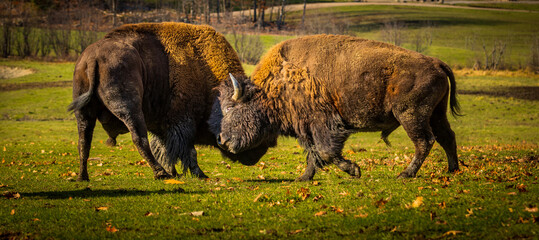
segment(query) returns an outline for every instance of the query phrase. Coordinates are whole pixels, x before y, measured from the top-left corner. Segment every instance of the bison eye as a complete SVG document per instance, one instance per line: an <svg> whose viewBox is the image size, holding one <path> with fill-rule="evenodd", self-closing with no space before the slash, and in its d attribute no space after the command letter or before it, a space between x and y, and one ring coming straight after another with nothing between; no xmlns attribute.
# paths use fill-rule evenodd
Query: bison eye
<svg viewBox="0 0 539 240"><path fill-rule="evenodd" d="M225 108L225 113L227 113L233 108L230 106Z"/></svg>

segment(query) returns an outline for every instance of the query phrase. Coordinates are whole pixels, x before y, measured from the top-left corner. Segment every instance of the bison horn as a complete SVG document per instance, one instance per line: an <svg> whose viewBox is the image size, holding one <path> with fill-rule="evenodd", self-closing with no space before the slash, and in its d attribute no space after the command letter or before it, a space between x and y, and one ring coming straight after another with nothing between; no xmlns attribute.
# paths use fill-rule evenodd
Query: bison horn
<svg viewBox="0 0 539 240"><path fill-rule="evenodd" d="M232 97L233 100L237 100L242 97L242 89L239 83L232 74L229 73L231 80L233 84L234 89L234 93Z"/></svg>

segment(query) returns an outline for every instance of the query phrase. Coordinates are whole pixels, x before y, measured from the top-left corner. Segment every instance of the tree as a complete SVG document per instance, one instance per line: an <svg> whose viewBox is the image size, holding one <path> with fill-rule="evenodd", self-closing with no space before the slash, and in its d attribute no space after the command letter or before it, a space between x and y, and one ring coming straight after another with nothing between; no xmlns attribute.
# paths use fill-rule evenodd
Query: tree
<svg viewBox="0 0 539 240"><path fill-rule="evenodd" d="M307 0L302 1L304 2L303 8L302 23L302 28L305 28L305 20L306 10L306 6Z"/></svg>
<svg viewBox="0 0 539 240"><path fill-rule="evenodd" d="M283 25L285 24L285 12L286 0L281 0L281 8L277 24L278 29L281 30Z"/></svg>

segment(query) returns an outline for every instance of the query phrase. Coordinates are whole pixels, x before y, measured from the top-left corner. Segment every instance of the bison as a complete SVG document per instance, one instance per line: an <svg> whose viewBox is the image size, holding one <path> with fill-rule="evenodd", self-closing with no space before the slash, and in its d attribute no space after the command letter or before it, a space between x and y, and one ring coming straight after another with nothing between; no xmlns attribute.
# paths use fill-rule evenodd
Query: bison
<svg viewBox="0 0 539 240"><path fill-rule="evenodd" d="M304 174L299 177L299 181L312 180L316 169L332 163L353 177L361 177L360 168L354 163L343 158L342 151L345 141L353 132L380 131L383 140L387 143L387 136L401 125L415 145L415 156L407 168L398 177L414 177L420 168L436 140L443 148L448 158L449 171L453 172L459 169L456 147L455 134L451 129L446 114L448 105L454 115L459 115L459 107L456 96L455 78L449 66L440 60L385 43L347 36L327 35L315 35L285 41L271 48L256 67L250 79L231 72L231 81L221 82L219 96L209 120L210 128L222 148L234 153L238 153L261 146L276 139L278 135L294 136L306 152L307 166Z"/></svg>
<svg viewBox="0 0 539 240"><path fill-rule="evenodd" d="M203 178L207 177L198 166L194 144L217 145L214 137L208 130L207 121L218 93L214 90L231 73L240 76L244 74L242 66L236 53L224 37L209 26L198 26L180 23L148 24L124 25L107 34L104 38L87 47L76 62L73 79L73 101L67 110L74 111L77 121L79 137L78 145L80 161L80 172L77 180L89 180L87 165L96 120L99 120L109 136L107 143L114 145L118 135L129 132L140 154L148 163L157 179L178 176L175 167L176 162L181 159L184 174L189 169L193 175ZM238 155L221 151L224 156L243 162L257 161L266 152L267 147L262 146ZM151 144L148 139L148 131L153 134Z"/></svg>

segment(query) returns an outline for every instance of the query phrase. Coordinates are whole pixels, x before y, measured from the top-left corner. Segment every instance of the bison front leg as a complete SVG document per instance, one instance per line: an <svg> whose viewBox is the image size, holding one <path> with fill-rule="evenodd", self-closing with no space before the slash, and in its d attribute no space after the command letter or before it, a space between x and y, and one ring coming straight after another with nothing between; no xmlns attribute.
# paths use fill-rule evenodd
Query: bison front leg
<svg viewBox="0 0 539 240"><path fill-rule="evenodd" d="M203 173L198 164L197 158L197 154L196 150L193 145L189 154L189 160L188 160L183 164L187 164L190 171L192 175L196 177L201 179L205 179L209 177ZM184 168L184 173L185 175L186 168Z"/></svg>
<svg viewBox="0 0 539 240"><path fill-rule="evenodd" d="M296 181L308 181L312 180L316 172L316 161L315 156L316 154L312 152L307 152L307 166L305 172L301 176L296 179Z"/></svg>

